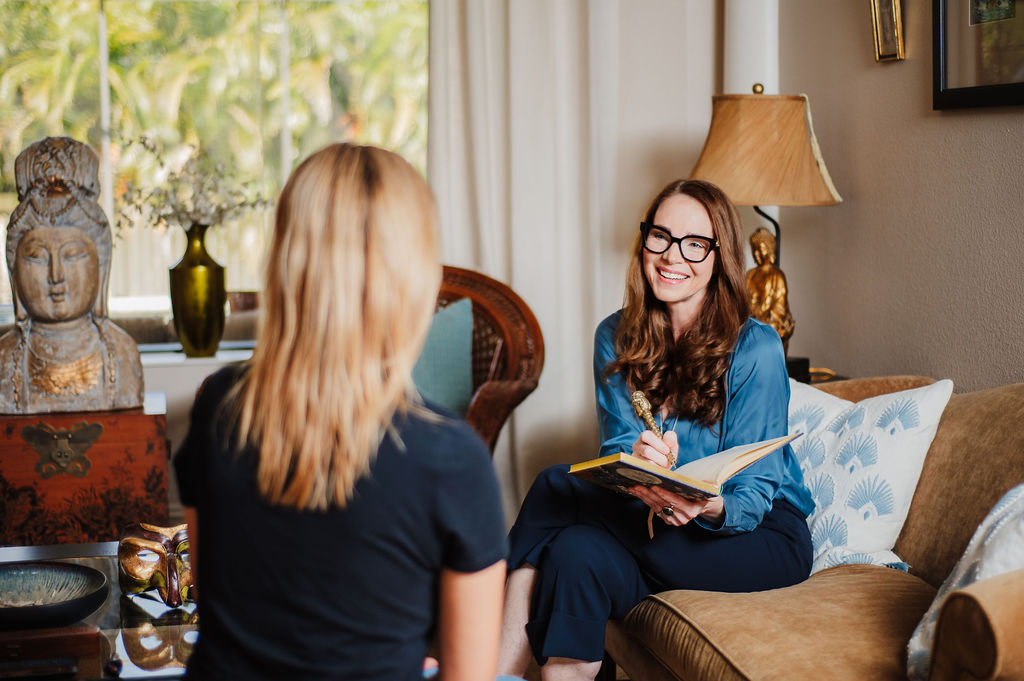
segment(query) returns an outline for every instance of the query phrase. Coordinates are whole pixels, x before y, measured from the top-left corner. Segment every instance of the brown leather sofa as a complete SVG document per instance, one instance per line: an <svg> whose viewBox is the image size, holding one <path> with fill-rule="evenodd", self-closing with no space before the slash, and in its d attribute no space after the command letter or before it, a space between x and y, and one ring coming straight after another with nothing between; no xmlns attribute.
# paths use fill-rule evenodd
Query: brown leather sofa
<svg viewBox="0 0 1024 681"><path fill-rule="evenodd" d="M912 566L910 573L871 565L845 565L824 570L793 587L764 592L735 594L680 590L651 595L635 607L624 620L609 623L606 639L608 659L601 675L610 679L612 660L634 681L739 681L796 679L870 681L906 680L906 646L913 631L985 515L1006 491L1024 481L1024 383L951 396L929 452L905 523L894 551ZM1024 570L1019 570L952 592L938 620L930 681L972 679L1009 681L1024 679ZM904 376L847 380L818 385L823 390L852 401L930 383L931 379Z"/></svg>

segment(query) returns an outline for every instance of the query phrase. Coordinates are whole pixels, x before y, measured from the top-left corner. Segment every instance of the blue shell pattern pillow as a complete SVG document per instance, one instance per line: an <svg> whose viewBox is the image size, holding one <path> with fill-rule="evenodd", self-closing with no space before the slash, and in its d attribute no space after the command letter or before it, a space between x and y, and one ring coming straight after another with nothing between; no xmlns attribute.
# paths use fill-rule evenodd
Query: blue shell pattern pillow
<svg viewBox="0 0 1024 681"><path fill-rule="evenodd" d="M867 563L903 568L907 567L892 550L906 517L928 449L933 439L942 413L952 392L952 381L944 380L919 388L877 396L855 403L835 397L808 385L791 380L789 415L790 432L802 431L805 435L793 443L794 452L801 464L805 482L815 501L815 507L808 519L813 548L812 574L826 568L849 563Z"/></svg>
<svg viewBox="0 0 1024 681"><path fill-rule="evenodd" d="M908 677L913 681L923 681L927 678L936 625L941 607L950 592L965 587L978 581L1019 569L1024 569L1024 483L1012 489L1000 499L976 530L963 555L938 591L934 600L915 630L908 645Z"/></svg>

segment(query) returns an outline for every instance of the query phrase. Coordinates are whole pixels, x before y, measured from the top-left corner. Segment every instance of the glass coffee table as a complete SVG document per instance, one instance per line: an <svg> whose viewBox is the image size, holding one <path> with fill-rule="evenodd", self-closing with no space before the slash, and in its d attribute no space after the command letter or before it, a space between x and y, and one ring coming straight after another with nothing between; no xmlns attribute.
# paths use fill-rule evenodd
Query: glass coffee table
<svg viewBox="0 0 1024 681"><path fill-rule="evenodd" d="M109 590L106 601L94 612L80 621L66 626L47 628L9 628L0 632L0 678L97 679L173 679L183 675L185 665L198 637L197 616L193 602L176 609L167 608L155 591L130 596L122 594L118 583L117 542L20 547L0 547L0 563L31 561L50 561L82 564L106 574Z"/></svg>

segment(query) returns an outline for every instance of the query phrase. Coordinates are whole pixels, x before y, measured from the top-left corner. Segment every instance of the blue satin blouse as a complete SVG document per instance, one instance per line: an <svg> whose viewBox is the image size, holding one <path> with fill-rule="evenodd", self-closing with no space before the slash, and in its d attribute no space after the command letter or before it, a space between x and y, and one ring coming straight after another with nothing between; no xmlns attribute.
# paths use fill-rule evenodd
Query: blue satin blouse
<svg viewBox="0 0 1024 681"><path fill-rule="evenodd" d="M771 326L750 317L741 329L726 377L726 406L723 421L710 428L693 421L669 416L664 423L656 416L663 431L675 430L680 445L677 466L722 450L787 434L790 389L781 340ZM787 444L781 451L770 455L731 478L722 488L725 514L722 524L716 527L699 517L694 521L709 530L729 534L751 531L758 526L776 498L785 499L807 516L814 507L814 502L804 483L801 469L791 447ZM630 392L621 373L604 378L604 367L615 358L614 336L622 315L620 310L606 318L597 328L594 347L594 371L597 412L601 442L600 456L632 451L632 445L646 427L635 413L630 400Z"/></svg>

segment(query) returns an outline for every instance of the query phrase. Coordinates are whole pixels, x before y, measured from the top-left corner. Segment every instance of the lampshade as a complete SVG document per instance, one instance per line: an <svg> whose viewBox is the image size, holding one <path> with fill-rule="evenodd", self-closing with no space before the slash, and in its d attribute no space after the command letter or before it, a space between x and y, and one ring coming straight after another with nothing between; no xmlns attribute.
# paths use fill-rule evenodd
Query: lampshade
<svg viewBox="0 0 1024 681"><path fill-rule="evenodd" d="M755 206L797 206L834 205L842 201L833 184L821 155L813 130L807 95L730 95L712 96L712 120L703 151L690 177L708 181L721 187L735 204Z"/></svg>

